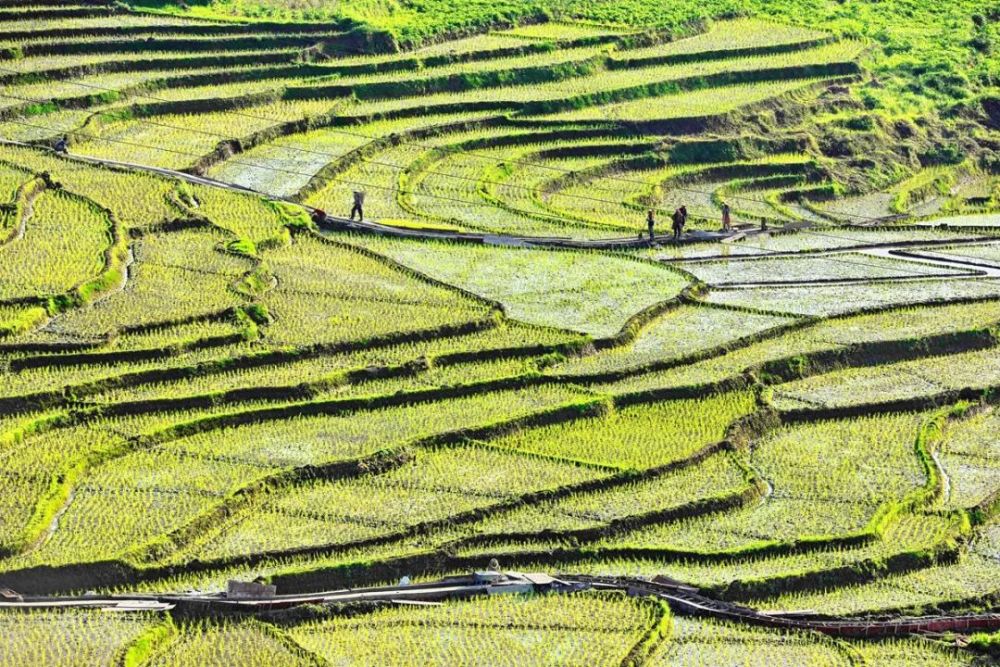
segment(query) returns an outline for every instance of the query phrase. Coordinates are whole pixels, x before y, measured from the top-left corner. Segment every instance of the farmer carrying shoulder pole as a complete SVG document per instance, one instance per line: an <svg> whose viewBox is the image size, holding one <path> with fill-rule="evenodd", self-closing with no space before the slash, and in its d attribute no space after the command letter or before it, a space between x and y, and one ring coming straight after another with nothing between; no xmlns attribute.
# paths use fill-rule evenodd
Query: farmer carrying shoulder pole
<svg viewBox="0 0 1000 667"><path fill-rule="evenodd" d="M350 218L353 222L356 213L358 216L358 220L363 222L364 216L363 208L365 199L365 191L353 191L353 206L351 210Z"/></svg>
<svg viewBox="0 0 1000 667"><path fill-rule="evenodd" d="M675 210L672 216L672 220L673 240L676 242L680 241L681 236L683 229L685 217L681 207Z"/></svg>
<svg viewBox="0 0 1000 667"><path fill-rule="evenodd" d="M721 207L722 213L722 226L723 232L727 232L727 233L732 231L731 222L731 209L728 203L724 202Z"/></svg>
<svg viewBox="0 0 1000 667"><path fill-rule="evenodd" d="M647 215L647 221L649 237L650 242L653 242L654 238L654 229L655 223L654 210L650 209Z"/></svg>

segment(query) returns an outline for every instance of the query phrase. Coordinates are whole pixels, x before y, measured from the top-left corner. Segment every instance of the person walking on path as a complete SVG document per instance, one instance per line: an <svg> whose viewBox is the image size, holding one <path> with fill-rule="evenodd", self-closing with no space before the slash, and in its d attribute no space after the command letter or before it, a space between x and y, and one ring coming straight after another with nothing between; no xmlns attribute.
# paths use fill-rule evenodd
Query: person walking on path
<svg viewBox="0 0 1000 667"><path fill-rule="evenodd" d="M651 208L647 214L647 222L649 235L649 239L651 243L654 241L654 229L655 221L654 212Z"/></svg>
<svg viewBox="0 0 1000 667"><path fill-rule="evenodd" d="M672 221L673 239L676 243L680 241L685 221L685 215L682 211L683 207L676 209L672 216Z"/></svg>
<svg viewBox="0 0 1000 667"><path fill-rule="evenodd" d="M68 154L68 135L63 135L55 144L54 150L58 153Z"/></svg>
<svg viewBox="0 0 1000 667"><path fill-rule="evenodd" d="M731 220L731 209L728 203L724 202L721 207L722 213L722 228L723 232L728 233L732 231Z"/></svg>
<svg viewBox="0 0 1000 667"><path fill-rule="evenodd" d="M351 210L350 218L353 222L356 214L358 215L358 220L363 223L364 219L364 214L363 209L365 198L365 191L353 191L353 206Z"/></svg>

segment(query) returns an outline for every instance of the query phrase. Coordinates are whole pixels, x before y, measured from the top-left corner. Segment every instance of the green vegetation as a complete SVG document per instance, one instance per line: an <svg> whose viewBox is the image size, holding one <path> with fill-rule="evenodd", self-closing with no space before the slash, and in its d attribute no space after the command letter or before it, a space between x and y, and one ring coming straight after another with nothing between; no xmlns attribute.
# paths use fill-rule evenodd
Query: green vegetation
<svg viewBox="0 0 1000 667"><path fill-rule="evenodd" d="M752 396L743 393L734 395L722 395L706 399L669 402L659 404L634 406L606 417L600 417L542 428L498 440L494 444L498 447L591 463L628 468L646 468L663 465L689 457L702 448L723 439L727 425L752 410Z"/></svg>
<svg viewBox="0 0 1000 667"><path fill-rule="evenodd" d="M673 578L712 600L770 610L897 617L991 612L996 606L1000 270L996 10L983 0L936 5L786 0L651 3L647 0L352 1L198 0L74 5L53 0L0 7L0 489L0 605L12 594L223 591L230 580L272 582L284 594L435 580L499 561L503 571ZM691 614L689 605L592 589L565 595L533 593L416 603L321 604L251 615L218 615L182 602L172 610L5 609L0 615L0 665L680 665L684 664L965 665L996 652L994 636L919 632L883 641L794 632ZM671 215L682 205L690 212L680 243L671 239ZM346 220L356 193L364 193L364 221ZM727 204L733 233L720 234ZM65 135L67 154L47 150Z"/></svg>
<svg viewBox="0 0 1000 667"><path fill-rule="evenodd" d="M951 281L894 281L846 286L784 287L779 289L755 287L714 292L706 299L712 303L777 312L816 316L840 315L859 310L902 306L914 303L928 304L975 299L988 299L1000 296L1000 284L994 281L970 279ZM919 268L909 269L919 272L928 270L926 266L918 264Z"/></svg>
<svg viewBox="0 0 1000 667"><path fill-rule="evenodd" d="M681 306L664 313L644 328L630 344L610 349L597 354L580 357L555 367L552 372L559 374L586 376L632 371L672 362L682 358L708 352L714 348L752 337L793 323L796 319L777 316L697 306Z"/></svg>
<svg viewBox="0 0 1000 667"><path fill-rule="evenodd" d="M996 349L988 349L885 365L878 368L862 368L839 371L790 383L775 391L775 405L780 409L798 407L803 404L828 407L852 405L923 397L966 389L988 391L1000 383L1000 370L997 366Z"/></svg>
<svg viewBox="0 0 1000 667"><path fill-rule="evenodd" d="M445 245L359 238L356 242L423 273L500 303L509 317L529 323L577 331L597 337L609 337L618 333L633 316L646 309L673 299L687 284L685 278L667 269L616 257L578 252L541 252L527 249Z"/></svg>
<svg viewBox="0 0 1000 667"><path fill-rule="evenodd" d="M109 222L104 214L87 203L58 192L42 192L20 210L22 218L18 223L24 229L20 237L0 248L0 258L3 268L0 277L0 299L53 296L66 292L99 273L103 265L102 253L109 244Z"/></svg>
<svg viewBox="0 0 1000 667"><path fill-rule="evenodd" d="M40 611L25 613L18 611L3 611L0 622L5 640L0 651L0 661L4 664L44 664L74 666L112 664L117 656L124 653L128 645L156 623L152 615L115 615L99 611L72 610L64 612Z"/></svg>
<svg viewBox="0 0 1000 667"><path fill-rule="evenodd" d="M992 434L996 434L997 414L990 409L964 420L950 424L939 457L945 472L953 482L946 491L945 503L952 507L988 509L996 492L994 447L998 446Z"/></svg>
<svg viewBox="0 0 1000 667"><path fill-rule="evenodd" d="M893 640L867 643L858 641L835 641L817 634L799 633L787 634L772 630L733 625L710 620L676 618L674 622L672 637L649 662L656 666L694 663L715 664L743 664L754 667L777 664L851 665L862 655L865 663L890 667L909 665L974 665L973 659L919 640Z"/></svg>
<svg viewBox="0 0 1000 667"><path fill-rule="evenodd" d="M188 10L193 15L307 20L330 19L357 22L377 36L383 30L389 43L411 44L434 40L438 36L478 30L497 23L532 21L555 15L627 26L637 29L654 28L684 32L698 21L739 13L791 21L822 30L871 38L880 48L871 58L875 70L890 83L892 95L875 92L877 102L925 97L935 101L955 101L993 83L998 72L990 56L997 43L996 22L989 4L972 0L948 6L942 15L930 8L897 1L875 5L844 4L820 0L762 1L739 5L723 0L706 3L681 2L666 7L634 0L625 3L602 0L556 0L549 2L515 0L487 3L457 3L451 0L409 0L405 3L353 3L325 8L298 5L281 0L254 0L250 2L226 3L208 0ZM512 34L548 38L576 38L592 35L599 31L537 30L512 32ZM742 39L743 44L754 45L754 40ZM806 30L791 33L796 39Z"/></svg>
<svg viewBox="0 0 1000 667"><path fill-rule="evenodd" d="M617 664L650 626L658 622L663 610L659 607L616 595L514 597L502 596L474 602L460 602L426 610L390 609L354 619L334 619L301 625L290 632L303 646L332 662L350 660L386 664L402 664L418 651L424 664L474 665L485 655L497 656L500 664ZM421 628L442 628L430 642L426 642Z"/></svg>

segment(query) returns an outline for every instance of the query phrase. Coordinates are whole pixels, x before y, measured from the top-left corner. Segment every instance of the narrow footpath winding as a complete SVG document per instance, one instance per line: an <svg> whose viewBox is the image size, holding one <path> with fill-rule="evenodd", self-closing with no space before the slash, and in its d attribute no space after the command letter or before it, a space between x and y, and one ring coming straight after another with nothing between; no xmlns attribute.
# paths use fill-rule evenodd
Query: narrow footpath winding
<svg viewBox="0 0 1000 667"><path fill-rule="evenodd" d="M124 612L167 612L173 610L186 615L241 614L249 615L278 612L305 605L346 605L377 602L390 604L412 602L430 603L509 593L547 593L572 594L590 590L620 590L630 596L653 597L664 600L675 614L713 618L785 630L813 631L836 637L861 638L881 638L927 633L987 631L1000 629L1000 613L984 613L891 618L874 620L849 617L810 617L794 613L769 613L708 597L697 589L660 576L650 578L573 575L484 571L428 583L385 587L346 589L308 594L255 597L228 597L224 594L177 593L63 597L23 597L10 590L0 590L0 610L30 611L44 609L85 608Z"/></svg>

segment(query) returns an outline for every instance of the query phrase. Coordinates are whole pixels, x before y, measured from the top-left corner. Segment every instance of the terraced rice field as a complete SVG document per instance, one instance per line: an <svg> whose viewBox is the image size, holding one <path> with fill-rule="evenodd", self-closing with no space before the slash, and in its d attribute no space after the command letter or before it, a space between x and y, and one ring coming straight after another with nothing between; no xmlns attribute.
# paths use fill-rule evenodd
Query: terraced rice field
<svg viewBox="0 0 1000 667"><path fill-rule="evenodd" d="M875 140L891 114L870 114L872 43L855 35L748 18L689 24L677 31L601 21L579 8L554 20L494 24L436 41L404 30L392 45L356 26L383 16L381 3L353 3L351 22L327 7L273 6L252 22L212 2L158 13L117 5L0 2L0 665L981 665L994 637L918 632L879 641L743 623L670 601L611 590L484 596L439 602L330 605L269 614L214 615L203 608L137 609L114 614L82 605L25 609L13 595L223 592L230 580L263 580L283 594L429 581L498 563L503 570L593 577L668 577L717 602L777 612L887 619L995 611L998 595L1000 244L997 175L971 157L938 165L901 113L890 146ZM690 213L684 235L672 240L669 216L682 204ZM347 220L355 191L365 191L364 221ZM871 149L868 164L844 145L844 133ZM988 143L996 132L988 123L973 132ZM721 233L724 204L734 229ZM68 155L50 149L65 134Z"/></svg>

